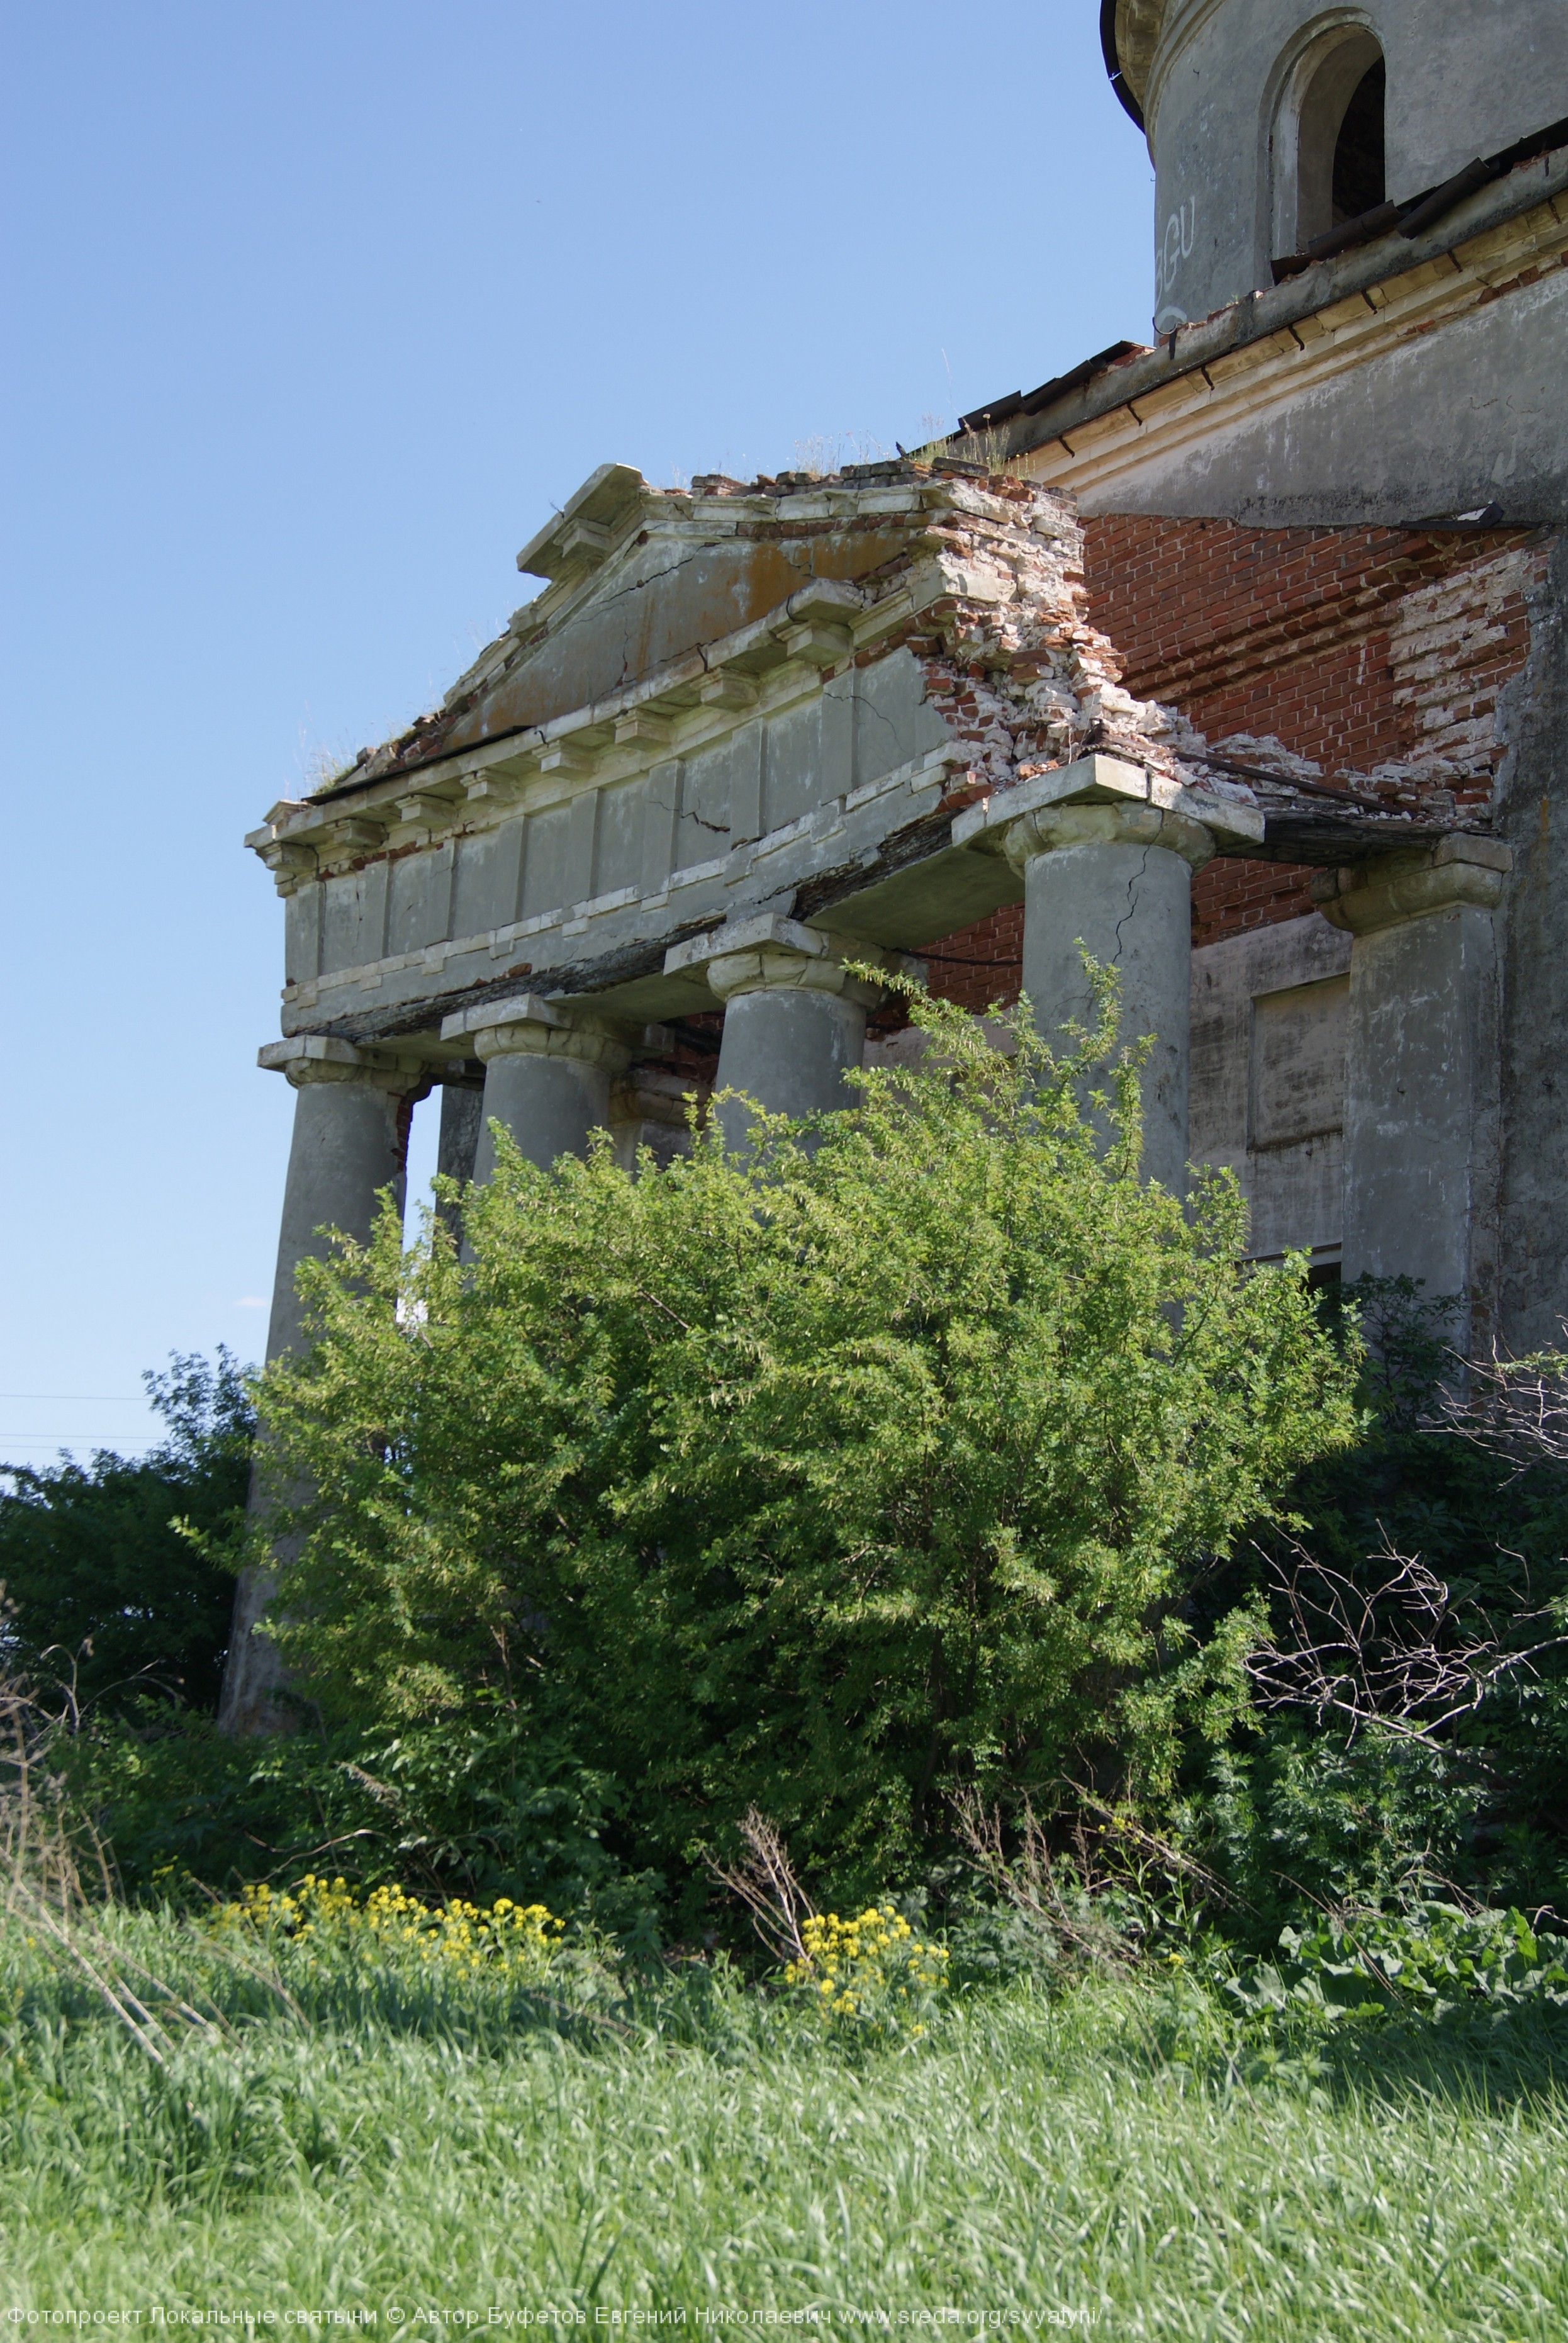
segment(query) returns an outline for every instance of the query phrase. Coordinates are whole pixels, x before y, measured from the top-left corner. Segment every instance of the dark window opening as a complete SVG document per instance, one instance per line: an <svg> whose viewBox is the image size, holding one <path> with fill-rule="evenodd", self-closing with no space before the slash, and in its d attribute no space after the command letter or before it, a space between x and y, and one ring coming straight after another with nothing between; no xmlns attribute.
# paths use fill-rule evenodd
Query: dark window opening
<svg viewBox="0 0 1568 2343"><path fill-rule="evenodd" d="M1382 58L1365 73L1352 96L1340 129L1333 159L1332 196L1333 226L1356 218L1386 201L1385 160L1385 117L1386 68Z"/></svg>

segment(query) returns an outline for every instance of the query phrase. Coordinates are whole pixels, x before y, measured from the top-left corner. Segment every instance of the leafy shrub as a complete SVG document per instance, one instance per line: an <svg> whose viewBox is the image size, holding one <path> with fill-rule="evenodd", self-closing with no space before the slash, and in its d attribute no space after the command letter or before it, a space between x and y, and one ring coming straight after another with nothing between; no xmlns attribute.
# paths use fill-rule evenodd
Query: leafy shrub
<svg viewBox="0 0 1568 2343"><path fill-rule="evenodd" d="M1415 2014L1441 2016L1477 2002L1500 2009L1535 2004L1568 2008L1568 1937L1537 1933L1517 1909L1469 1911L1438 1901L1421 1901L1401 1911L1322 1916L1309 1926L1282 1930L1279 1962L1259 1964L1228 1984L1232 1996L1252 2015L1302 2009L1329 2018Z"/></svg>
<svg viewBox="0 0 1568 2343"><path fill-rule="evenodd" d="M762 1117L749 1155L726 1154L714 1131L658 1177L623 1173L607 1147L540 1172L503 1142L496 1178L465 1201L469 1266L436 1219L408 1254L390 1209L370 1241L300 1271L317 1339L311 1354L269 1368L260 1396L280 1485L315 1493L270 1525L297 1534L274 1629L330 1716L398 1734L434 1720L448 1734L499 1703L615 1787L619 1855L633 1866L678 1867L754 1801L780 1822L800 1858L840 1895L896 1878L942 1830L945 1795L957 1784L1051 1796L1074 1774L1158 1794L1171 1780L1183 1732L1223 1737L1246 1701L1241 1660L1257 1622L1244 1602L1198 1637L1188 1616L1193 1582L1310 1456L1352 1438L1351 1371L1318 1327L1299 1270L1240 1266L1245 1208L1228 1176L1204 1181L1190 1206L1140 1180L1136 1051L1114 1060L1114 982L1100 974L1101 1029L1074 1056L1056 1061L1020 1013L1015 1058L999 1056L945 1003L913 1002L931 1046L926 1068L868 1071L860 1107L802 1126Z"/></svg>
<svg viewBox="0 0 1568 2343"><path fill-rule="evenodd" d="M99 1449L87 1468L70 1461L52 1468L0 1467L13 1484L0 1498L0 1578L14 1611L5 1634L14 1665L33 1677L61 1671L72 1675L77 1703L127 1710L148 1691L207 1711L216 1707L233 1603L233 1581L221 1557L238 1537L246 1501L254 1421L246 1373L220 1344L216 1367L196 1355L173 1357L168 1371L144 1375L152 1404L168 1428L166 1441L137 1463Z"/></svg>
<svg viewBox="0 0 1568 2343"><path fill-rule="evenodd" d="M151 1710L136 1721L106 1718L55 1744L49 1759L63 1775L73 1807L112 1848L123 1888L139 1899L180 1897L193 1882L221 1890L257 1880L298 1877L326 1854L361 1888L402 1883L439 1899L544 1901L557 1910L589 1913L609 1927L642 1927L658 1884L628 1877L605 1842L612 1785L519 1717L478 1707L458 1725L412 1725L397 1735L353 1727L234 1743L218 1734L210 1718Z"/></svg>
<svg viewBox="0 0 1568 2343"><path fill-rule="evenodd" d="M1271 1943L1282 1925L1304 1908L1405 1906L1462 1874L1473 1874L1473 1835L1483 1785L1474 1765L1451 1745L1372 1729L1355 1736L1310 1731L1300 1721L1276 1716L1242 1745L1212 1753L1202 1790L1182 1809L1183 1839L1232 1894L1221 1922L1231 1935L1254 1945Z"/></svg>

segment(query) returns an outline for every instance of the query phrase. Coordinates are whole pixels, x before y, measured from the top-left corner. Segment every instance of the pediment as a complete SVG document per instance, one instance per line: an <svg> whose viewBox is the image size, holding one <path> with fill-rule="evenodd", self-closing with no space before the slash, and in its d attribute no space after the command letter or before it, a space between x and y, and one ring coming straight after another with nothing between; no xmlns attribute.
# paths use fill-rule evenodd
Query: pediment
<svg viewBox="0 0 1568 2343"><path fill-rule="evenodd" d="M603 701L637 679L665 673L776 613L813 580L856 585L909 548L909 519L866 527L862 517L821 515L814 525L779 517L775 499L758 495L696 495L658 490L633 474L634 488L600 518L590 498L527 547L518 561L551 580L546 591L515 618L512 646L447 729L447 750L488 740Z"/></svg>
<svg viewBox="0 0 1568 2343"><path fill-rule="evenodd" d="M793 476L763 485L700 478L689 489L659 489L631 467L613 463L599 468L518 557L519 569L548 580L543 592L516 611L507 628L447 693L439 709L384 747L367 752L332 785L334 796L472 749L539 730L573 713L609 702L641 679L703 665L704 653L779 612L812 582L852 588L908 558L921 524L919 495L908 478L879 497L874 480L849 489Z"/></svg>

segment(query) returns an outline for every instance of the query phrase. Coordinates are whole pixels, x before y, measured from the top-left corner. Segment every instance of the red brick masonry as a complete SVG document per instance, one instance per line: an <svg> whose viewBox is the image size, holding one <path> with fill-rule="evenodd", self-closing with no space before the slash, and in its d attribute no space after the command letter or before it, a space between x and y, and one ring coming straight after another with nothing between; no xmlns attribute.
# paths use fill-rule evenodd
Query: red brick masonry
<svg viewBox="0 0 1568 2343"><path fill-rule="evenodd" d="M1124 686L1140 698L1172 702L1214 743L1239 733L1273 736L1332 775L1412 761L1432 764L1459 805L1488 802L1502 749L1497 723L1499 695L1529 657L1528 595L1544 572L1545 553L1524 530L1428 532L1373 528L1252 528L1230 522L1109 514L1085 521L1085 581L1091 620L1115 643L1125 663ZM1210 865L1194 884L1193 944L1297 916L1309 908L1304 870L1223 860Z"/></svg>
<svg viewBox="0 0 1568 2343"><path fill-rule="evenodd" d="M1255 528L1224 521L1106 514L1084 521L1087 617L1118 649L1126 689L1140 698L1174 703L1215 745L1235 735L1272 736L1332 777L1342 771L1375 775L1392 802L1488 803L1503 752L1499 710L1503 688L1523 670L1530 650L1529 598L1543 578L1547 552L1531 532L1511 529L1423 531L1378 528ZM1227 860L1211 862L1194 883L1193 945L1297 916L1310 909L1305 868ZM1021 908L1012 907L932 947L931 989L974 1010L1016 996L1021 948Z"/></svg>

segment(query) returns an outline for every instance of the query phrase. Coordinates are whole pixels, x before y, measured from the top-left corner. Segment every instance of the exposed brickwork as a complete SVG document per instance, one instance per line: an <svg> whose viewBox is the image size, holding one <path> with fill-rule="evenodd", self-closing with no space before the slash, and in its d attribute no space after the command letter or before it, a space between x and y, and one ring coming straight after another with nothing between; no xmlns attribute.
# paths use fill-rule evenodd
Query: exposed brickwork
<svg viewBox="0 0 1568 2343"><path fill-rule="evenodd" d="M1474 777L1470 787L1455 787L1459 803L1486 802L1501 755L1498 718L1501 693L1523 669L1530 650L1529 598L1544 580L1548 555L1545 547L1519 547L1473 565L1407 596L1399 606L1388 638L1394 701L1418 759L1434 758Z"/></svg>
<svg viewBox="0 0 1568 2343"><path fill-rule="evenodd" d="M1017 997L1021 986L1023 906L1008 906L981 921L930 946L926 955L929 990L934 994L978 1013L994 1004L1010 1005ZM1293 866L1219 860L1199 874L1194 888L1192 940L1195 948L1231 933L1302 915L1312 907L1306 889L1310 872Z"/></svg>
<svg viewBox="0 0 1568 2343"><path fill-rule="evenodd" d="M1108 514L1085 521L1085 575L1090 617L1123 656L1125 688L1139 698L1170 701L1215 744L1237 735L1273 736L1324 769L1376 776L1391 801L1476 807L1489 802L1502 749L1497 722L1498 697L1529 656L1527 597L1543 573L1546 552L1518 529L1440 534L1384 528L1257 529L1229 522ZM1194 889L1193 943L1301 915L1309 906L1304 869L1223 860L1200 874Z"/></svg>
<svg viewBox="0 0 1568 2343"><path fill-rule="evenodd" d="M1214 860L1195 876L1192 892L1192 943L1195 950L1227 936L1305 915L1313 907L1307 889L1312 870L1297 865L1226 859Z"/></svg>
<svg viewBox="0 0 1568 2343"><path fill-rule="evenodd" d="M1091 621L1114 641L1124 662L1123 684L1137 696L1173 701L1211 740L1237 731L1277 734L1294 751L1333 769L1371 770L1382 762L1411 757L1426 745L1408 707L1396 695L1390 639L1406 597L1461 574L1492 569L1499 556L1527 544L1527 533L1516 530L1437 534L1382 528L1258 529L1226 521L1108 514L1085 521L1085 582ZM1522 622L1523 565L1507 564L1511 599Z"/></svg>
<svg viewBox="0 0 1568 2343"><path fill-rule="evenodd" d="M1391 802L1444 809L1488 803L1503 749L1498 722L1500 696L1529 656L1528 598L1543 575L1547 551L1523 530L1433 533L1376 528L1257 529L1229 522L1109 514L1084 522L1087 615L1096 633L1111 639L1123 663L1122 687L1138 699L1171 702L1215 745L1238 736L1271 736L1333 777L1343 770L1372 778ZM1300 916L1311 908L1306 868L1225 859L1211 863L1194 882L1193 944ZM1022 910L1013 908L933 948L949 959L931 961L931 989L976 1009L1018 990Z"/></svg>
<svg viewBox="0 0 1568 2343"><path fill-rule="evenodd" d="M932 945L927 954L929 988L931 993L978 1013L993 1005L1010 1005L1020 989L1024 907L1020 904L1004 907L982 920Z"/></svg>

